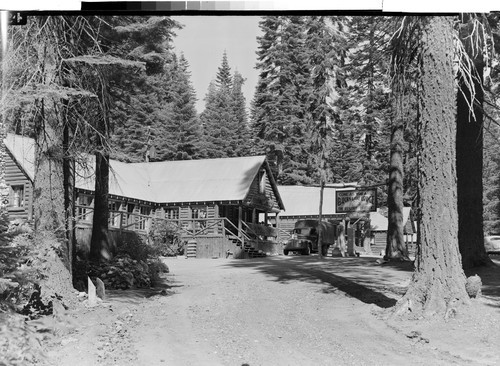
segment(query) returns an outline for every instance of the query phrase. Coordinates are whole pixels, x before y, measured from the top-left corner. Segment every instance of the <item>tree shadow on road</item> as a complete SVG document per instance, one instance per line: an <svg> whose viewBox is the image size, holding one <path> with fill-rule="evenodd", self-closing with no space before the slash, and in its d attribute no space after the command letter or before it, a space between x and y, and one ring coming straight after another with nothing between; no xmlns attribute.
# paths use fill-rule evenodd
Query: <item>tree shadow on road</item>
<svg viewBox="0 0 500 366"><path fill-rule="evenodd" d="M240 260L234 260L226 265L236 267L252 267L284 284L294 281L303 281L313 283L319 283L327 285L321 290L325 293L332 293L340 291L365 303L372 304L382 308L392 307L400 296L405 293L408 281L413 269L413 264L409 262L396 265L384 265L376 262L376 258L335 258L329 257L321 260L316 256L291 256L287 257L269 257L260 259Z"/></svg>
<svg viewBox="0 0 500 366"><path fill-rule="evenodd" d="M163 277L154 287L146 288L138 288L122 290L118 289L114 289L106 290L106 302L116 302L130 304L138 304L145 299L150 298L154 296L169 296L175 294L173 289L177 287L183 287L183 284L175 284L167 277Z"/></svg>

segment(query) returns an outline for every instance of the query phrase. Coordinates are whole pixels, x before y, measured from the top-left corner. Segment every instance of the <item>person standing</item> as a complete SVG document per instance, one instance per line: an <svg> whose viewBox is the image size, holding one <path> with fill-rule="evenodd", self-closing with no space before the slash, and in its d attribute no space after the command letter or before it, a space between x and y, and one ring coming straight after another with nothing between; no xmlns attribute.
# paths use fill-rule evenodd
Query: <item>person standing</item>
<svg viewBox="0 0 500 366"><path fill-rule="evenodd" d="M344 224L340 224L337 229L337 245L341 253L342 257L345 257L346 255L346 248L345 229Z"/></svg>

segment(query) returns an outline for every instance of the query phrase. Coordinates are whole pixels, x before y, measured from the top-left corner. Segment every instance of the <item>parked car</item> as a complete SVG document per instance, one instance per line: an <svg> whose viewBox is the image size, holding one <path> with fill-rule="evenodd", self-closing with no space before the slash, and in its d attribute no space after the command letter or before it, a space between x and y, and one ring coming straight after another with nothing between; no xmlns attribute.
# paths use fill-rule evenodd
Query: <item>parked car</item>
<svg viewBox="0 0 500 366"><path fill-rule="evenodd" d="M296 252L304 255L308 255L312 252L319 252L318 243L318 230L321 224L322 250L322 254L326 256L329 246L334 245L336 233L336 226L330 222L322 221L320 225L319 220L300 220L296 222L293 230L291 239L286 242L283 252L285 256L290 252Z"/></svg>
<svg viewBox="0 0 500 366"><path fill-rule="evenodd" d="M499 253L500 255L500 235L493 235L489 236L486 236L484 241L485 249L487 253Z"/></svg>

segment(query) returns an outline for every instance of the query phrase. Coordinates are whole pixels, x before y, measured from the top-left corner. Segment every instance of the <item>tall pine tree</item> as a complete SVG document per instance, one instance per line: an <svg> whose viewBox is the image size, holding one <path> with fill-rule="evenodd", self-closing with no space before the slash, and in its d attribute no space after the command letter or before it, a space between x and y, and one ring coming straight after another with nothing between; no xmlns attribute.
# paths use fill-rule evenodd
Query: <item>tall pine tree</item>
<svg viewBox="0 0 500 366"><path fill-rule="evenodd" d="M307 102L312 90L309 64L307 58L305 39L305 18L300 16L270 16L265 18L259 23L264 36L258 38L259 46L257 68L260 72L259 79L252 104L252 128L261 152L279 145L283 152L283 165L282 174L276 178L280 184L309 184L313 182L308 172L310 165L308 160L307 125Z"/></svg>
<svg viewBox="0 0 500 366"><path fill-rule="evenodd" d="M172 88L175 87L173 76L169 71L173 69L174 55L171 50L174 30L180 27L178 23L167 17L156 17L142 16L140 17L113 17L114 31L111 35L115 41L111 46L110 52L120 57L145 62L146 66L146 75L142 78L129 85L129 90L118 100L117 107L113 112L113 135L112 144L114 157L120 160L137 161L145 161L149 141L164 138L165 132L160 129L163 123L171 117Z"/></svg>
<svg viewBox="0 0 500 366"><path fill-rule="evenodd" d="M182 53L180 58L174 57L169 70L171 77L172 86L170 88L168 97L169 105L161 111L166 114L163 119L159 117L155 124L156 136L153 141L157 153L155 159L160 161L165 160L179 160L194 159L199 157L199 147L201 136L201 129L195 107L196 97L190 78L189 64Z"/></svg>
<svg viewBox="0 0 500 366"><path fill-rule="evenodd" d="M243 76L236 71L233 78L229 64L226 52L224 52L221 64L218 69L215 80L210 83L207 94L205 98L205 108L200 116L200 120L203 131L203 141L200 154L208 158L234 157L247 155L249 151L249 137L247 133L247 116L245 108L245 99L242 92L242 86L244 82Z"/></svg>

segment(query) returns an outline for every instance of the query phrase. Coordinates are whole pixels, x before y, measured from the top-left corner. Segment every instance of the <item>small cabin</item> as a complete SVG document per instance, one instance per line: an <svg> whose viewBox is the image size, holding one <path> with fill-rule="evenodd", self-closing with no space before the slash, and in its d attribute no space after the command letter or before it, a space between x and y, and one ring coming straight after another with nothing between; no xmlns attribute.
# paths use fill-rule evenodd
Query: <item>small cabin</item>
<svg viewBox="0 0 500 366"><path fill-rule="evenodd" d="M5 179L9 189L9 200L7 207L10 220L33 220L33 192L34 170L34 147L32 139L14 135L8 134L4 141L6 149L5 170Z"/></svg>
<svg viewBox="0 0 500 366"><path fill-rule="evenodd" d="M387 208L380 208L375 212L371 212L370 215L372 230L374 241L372 247L375 253L385 252L387 237L388 223L387 212ZM411 207L403 207L403 233L406 247L410 255L414 255L416 248L416 225L413 211Z"/></svg>
<svg viewBox="0 0 500 366"><path fill-rule="evenodd" d="M387 236L387 230L388 222L386 209L371 207L369 211L350 211L340 206L339 201L345 203L345 199L339 199L339 195L344 198L350 195L350 192L354 192L354 188L334 188L330 187L323 190L322 219L337 224L343 223L346 228L346 232L348 236L348 241L352 241L353 248L359 247L360 252L363 245L362 241L366 228L365 224L369 226L373 253L381 253L385 251ZM278 241L283 242L289 238L296 221L307 219L319 219L320 187L294 186L286 186L280 185L278 188L286 208L285 211L280 212L278 224L279 234ZM412 211L410 207L403 207L404 235L406 246L411 255L415 250L415 225Z"/></svg>
<svg viewBox="0 0 500 366"><path fill-rule="evenodd" d="M317 220L319 217L320 195L320 187L302 186L291 186L280 185L278 188L286 208L284 211L280 212L277 225L279 230L279 240L282 241L288 240L293 229L295 224L298 220L312 219ZM325 188L323 191L322 220L329 221L337 224L349 218L347 214L337 212L336 201L336 192L339 190L353 190L353 188L346 189L344 188Z"/></svg>
<svg viewBox="0 0 500 366"><path fill-rule="evenodd" d="M283 210L284 206L265 156L251 156L249 157L134 163L125 163L110 159L109 200L110 219L109 226L111 235L119 241L120 233L133 232L143 235L147 234L154 220L162 220L174 226L185 241L195 242L197 247L197 257L222 257L240 247L252 255L276 252L274 243L278 235L277 230L259 221L259 217L269 217ZM12 174L7 176L7 183L13 191L19 186L23 187L22 205L17 195L12 194L12 213L26 219L32 219L33 205L32 198L34 166L34 140L25 137L9 134L5 141L9 156L8 166L12 166ZM79 245L88 246L92 224L94 193L94 159L89 155L85 164L78 164L76 178L76 204L77 238Z"/></svg>

